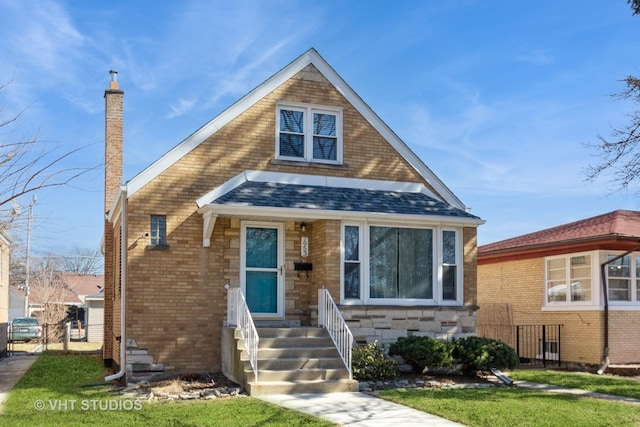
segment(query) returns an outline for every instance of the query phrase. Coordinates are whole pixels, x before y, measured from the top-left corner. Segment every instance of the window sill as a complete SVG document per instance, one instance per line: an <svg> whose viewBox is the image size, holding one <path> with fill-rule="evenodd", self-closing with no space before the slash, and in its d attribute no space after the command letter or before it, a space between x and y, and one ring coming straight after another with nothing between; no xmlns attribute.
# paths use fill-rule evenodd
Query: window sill
<svg viewBox="0 0 640 427"><path fill-rule="evenodd" d="M166 245L147 245L145 249L148 251L167 251L169 250L169 246L165 244Z"/></svg>
<svg viewBox="0 0 640 427"><path fill-rule="evenodd" d="M303 160L299 161L293 160L271 159L270 163L273 165L277 165L298 166L316 168L339 169L346 169L349 167L344 164L337 164L314 162L305 161Z"/></svg>

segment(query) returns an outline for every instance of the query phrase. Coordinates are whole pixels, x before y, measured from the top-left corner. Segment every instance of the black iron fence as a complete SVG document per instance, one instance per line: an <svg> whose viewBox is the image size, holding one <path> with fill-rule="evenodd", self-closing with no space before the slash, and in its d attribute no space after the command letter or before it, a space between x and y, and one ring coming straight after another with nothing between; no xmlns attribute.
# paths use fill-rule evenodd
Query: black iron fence
<svg viewBox="0 0 640 427"><path fill-rule="evenodd" d="M555 365L560 366L562 361L561 351L562 347L562 325L478 325L478 335L498 340L503 342L513 348L516 352L519 358L521 365L528 365L533 366L537 365L545 367Z"/></svg>

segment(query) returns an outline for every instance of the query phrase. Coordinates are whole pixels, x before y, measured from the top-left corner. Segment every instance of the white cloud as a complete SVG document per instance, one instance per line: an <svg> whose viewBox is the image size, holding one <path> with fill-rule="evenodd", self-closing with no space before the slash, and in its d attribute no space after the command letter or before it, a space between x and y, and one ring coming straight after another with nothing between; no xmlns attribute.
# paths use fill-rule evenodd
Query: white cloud
<svg viewBox="0 0 640 427"><path fill-rule="evenodd" d="M179 99L178 104L170 104L171 111L167 116L169 119L180 116L186 113L192 109L196 103L196 100L192 99Z"/></svg>

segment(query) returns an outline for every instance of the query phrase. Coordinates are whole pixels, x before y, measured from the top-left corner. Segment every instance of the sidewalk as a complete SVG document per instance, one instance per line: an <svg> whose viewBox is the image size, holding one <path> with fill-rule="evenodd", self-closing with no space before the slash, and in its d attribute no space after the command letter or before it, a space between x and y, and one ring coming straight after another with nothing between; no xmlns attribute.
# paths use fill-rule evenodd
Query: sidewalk
<svg viewBox="0 0 640 427"><path fill-rule="evenodd" d="M543 391L547 392L581 396L607 400L611 401L628 403L638 405L640 405L640 399L636 399L627 397L610 395L578 389L561 388L563 387L544 384L533 383L524 381L514 381L514 385L520 388L524 388L537 391Z"/></svg>
<svg viewBox="0 0 640 427"><path fill-rule="evenodd" d="M10 391L36 360L38 356L34 355L17 355L15 356L11 356L0 359L0 413L7 398Z"/></svg>
<svg viewBox="0 0 640 427"><path fill-rule="evenodd" d="M400 426L405 427L415 426L432 427L453 427L462 425L446 419L384 400L370 395L358 392L351 393L302 394L292 395L274 395L256 396L261 400L328 420L343 426L372 427Z"/></svg>

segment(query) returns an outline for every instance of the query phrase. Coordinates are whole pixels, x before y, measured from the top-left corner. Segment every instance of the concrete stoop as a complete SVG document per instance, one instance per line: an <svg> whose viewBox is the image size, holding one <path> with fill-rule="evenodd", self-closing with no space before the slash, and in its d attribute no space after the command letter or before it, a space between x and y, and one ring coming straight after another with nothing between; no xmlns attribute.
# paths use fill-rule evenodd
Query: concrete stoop
<svg viewBox="0 0 640 427"><path fill-rule="evenodd" d="M255 376L250 364L242 339L237 340L240 358L244 365L245 388L250 395L261 395L344 392L358 391L358 381L348 379L349 375L340 356L327 332L323 328L311 327L299 327L295 328L258 328L259 343L258 356L258 382L255 382Z"/></svg>
<svg viewBox="0 0 640 427"><path fill-rule="evenodd" d="M126 342L126 357L127 363L126 367L128 383L136 383L149 380L155 376L164 373L164 366L161 364L155 364L152 356L148 354L148 350L139 348L135 340L130 338Z"/></svg>

